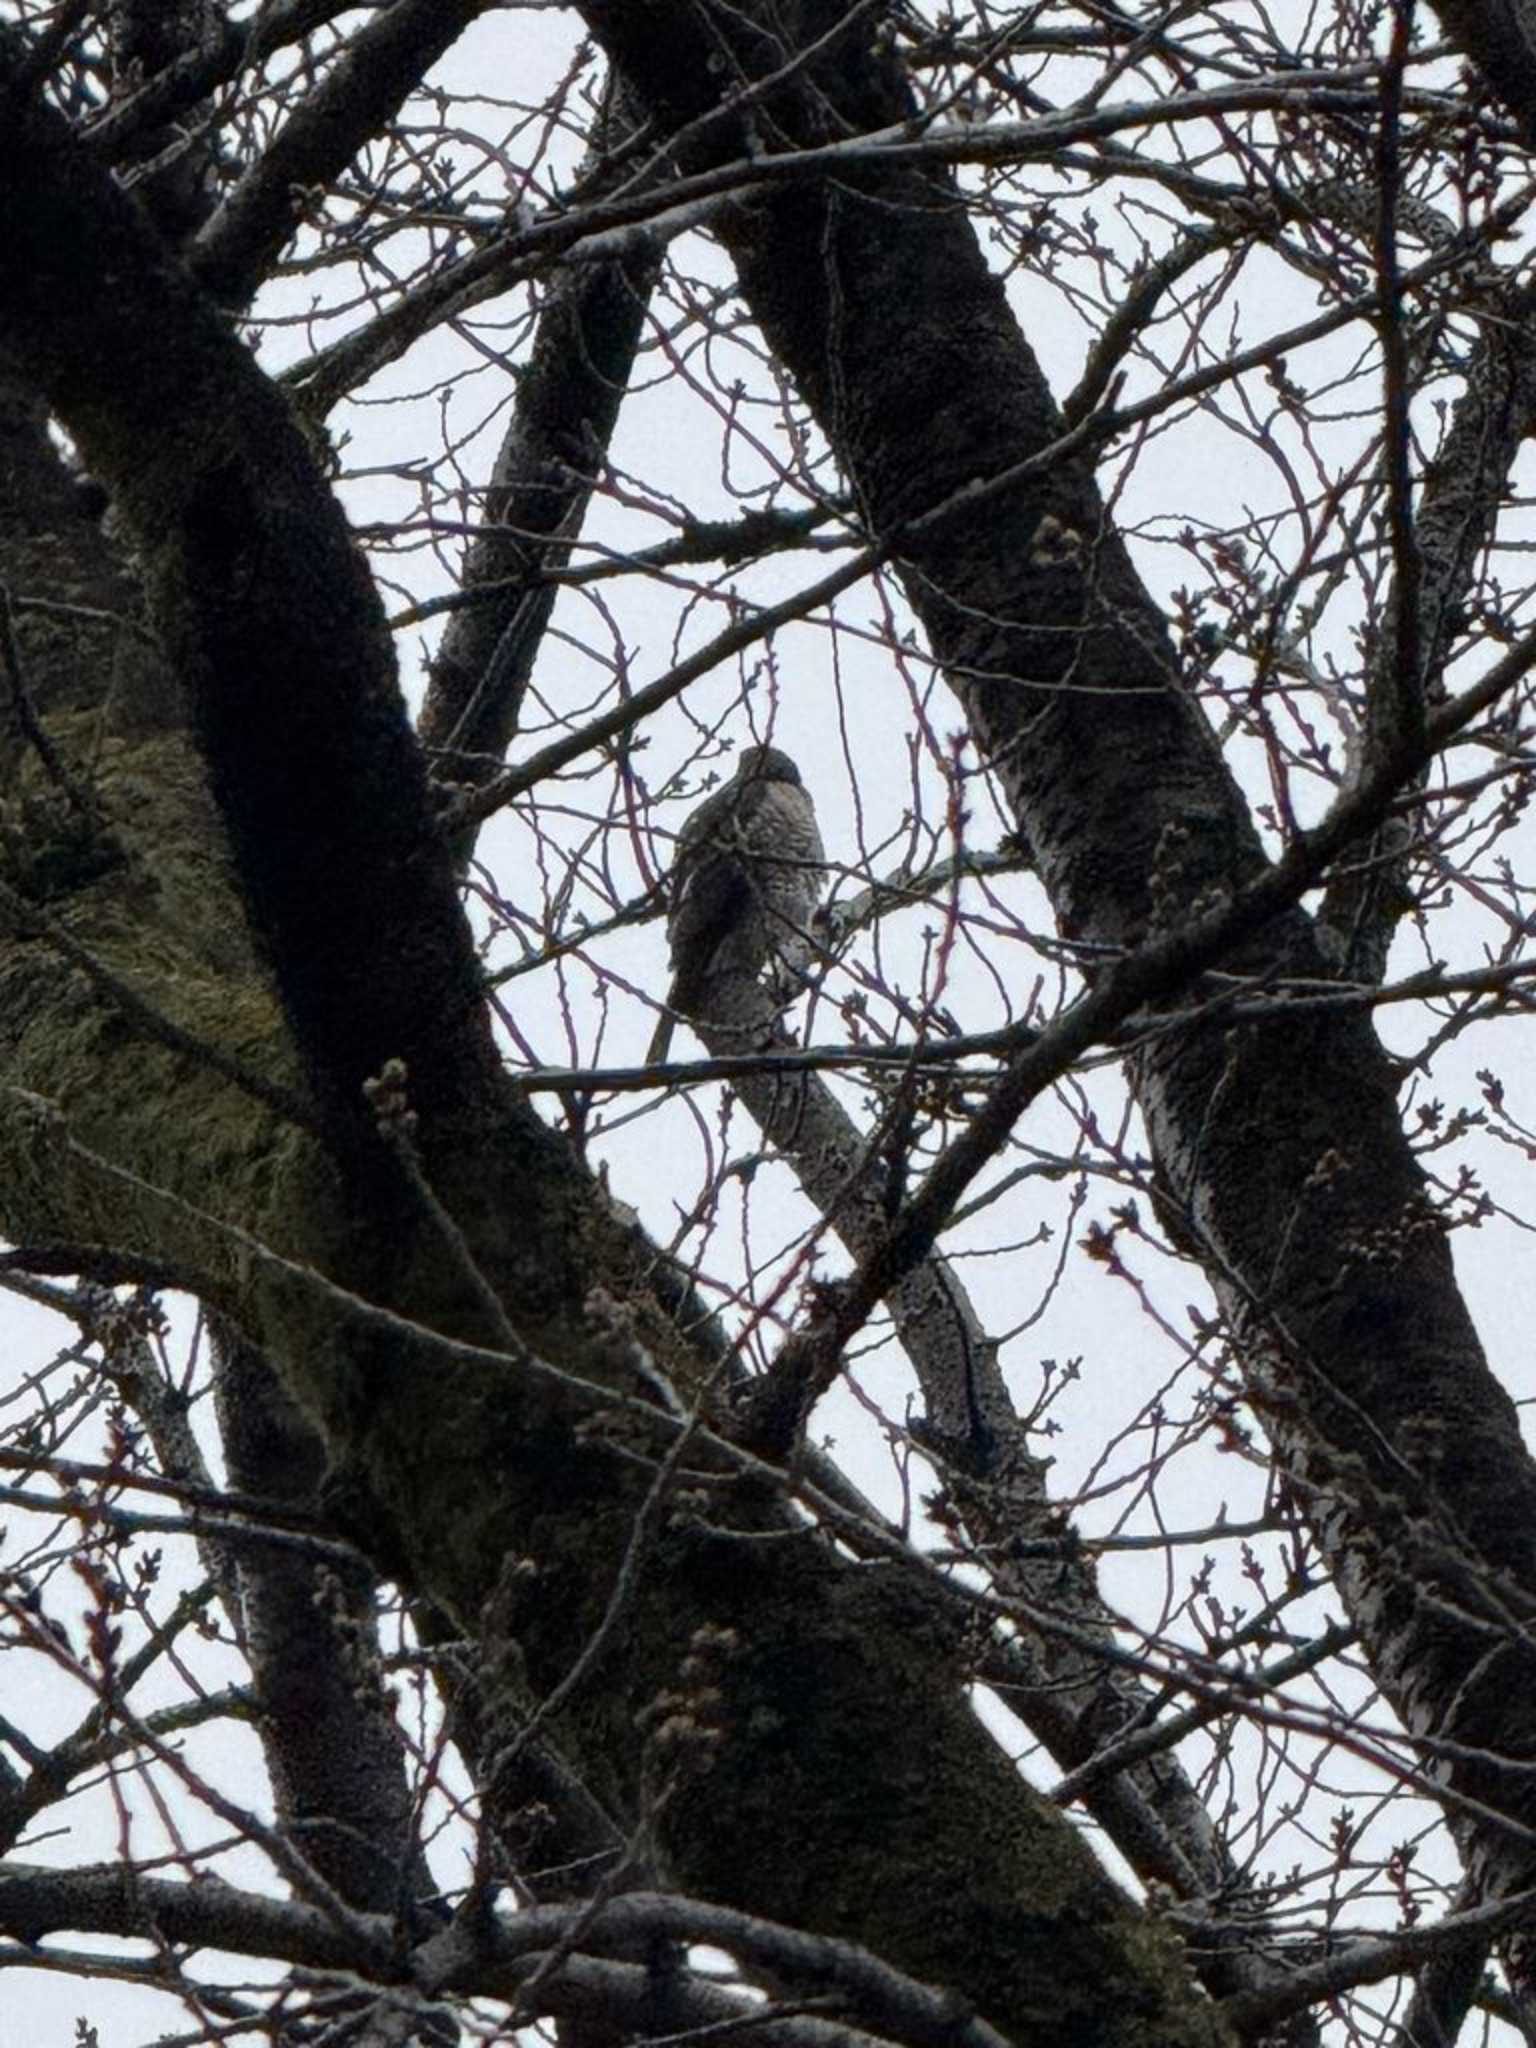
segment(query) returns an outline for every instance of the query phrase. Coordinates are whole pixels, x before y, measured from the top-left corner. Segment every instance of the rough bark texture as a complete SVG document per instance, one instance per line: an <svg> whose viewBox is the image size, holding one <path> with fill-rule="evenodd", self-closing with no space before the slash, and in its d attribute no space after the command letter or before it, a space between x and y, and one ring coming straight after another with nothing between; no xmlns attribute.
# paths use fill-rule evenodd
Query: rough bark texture
<svg viewBox="0 0 1536 2048"><path fill-rule="evenodd" d="M465 594L489 584L506 585L453 613L438 650L418 732L439 777L477 783L498 766L517 727L530 674L558 593L549 573L565 566L589 504L600 463L633 375L649 301L661 265L661 251L646 246L618 260L586 263L555 279L530 358L519 375L516 407L479 510L485 525L466 551L461 585ZM627 127L620 108L604 110L602 140Z"/></svg>
<svg viewBox="0 0 1536 2048"><path fill-rule="evenodd" d="M1165 628L1107 522L1087 464L1059 459L915 532L910 523L971 482L1043 453L1063 422L944 175L855 172L833 185L744 204L721 226L750 308L817 415L879 537L901 529L906 590L966 707L978 745L999 769L1065 932L1104 947L1123 946L1241 886L1263 859L1239 794L1181 683ZM1159 1163L1243 1335L1255 1388L1283 1468L1314 1520L1382 1681L1409 1725L1466 1746L1433 1762L1453 1790L1534 1820L1530 1650L1495 1602L1525 1617L1536 1581L1536 1471L1522 1448L1514 1406L1486 1367L1397 1114L1390 1067L1367 1023L1317 1019L1164 1033L1138 1060L1137 1086ZM612 6L596 0L584 12L643 96L674 123L694 122L695 149L743 153L740 116L701 119L720 104L723 80L764 77L843 18L822 6L710 17L719 47L708 59L692 13L666 4ZM809 77L776 84L753 113L781 145L900 123L913 113L899 77L855 23L823 46ZM1296 911L1229 965L1262 976L1329 972L1310 923ZM1463 1822L1477 1868L1496 1888L1530 1881L1530 1859L1500 1826Z"/></svg>
<svg viewBox="0 0 1536 2048"><path fill-rule="evenodd" d="M372 20L272 140L256 167L233 188L201 231L190 255L195 274L220 305L233 309L245 305L290 237L306 186L322 186L342 172L364 144L380 133L433 64L485 7L487 0L398 0Z"/></svg>
<svg viewBox="0 0 1536 2048"><path fill-rule="evenodd" d="M348 1571L333 1562L295 1563L290 1553L255 1546L240 1562L241 1609L250 1661L261 1705L264 1748L278 1817L306 1857L349 1904L413 1921L434 1887L416 1847L415 1818L399 1733L379 1676L375 1576L360 1564ZM226 1332L219 1341L215 1381L221 1433L231 1484L239 1491L301 1512L318 1508L326 1467L324 1444L264 1358L240 1336Z"/></svg>
<svg viewBox="0 0 1536 2048"><path fill-rule="evenodd" d="M1481 71L1496 95L1512 111L1527 141L1536 139L1536 16L1528 0L1433 0L1434 9L1450 38Z"/></svg>
<svg viewBox="0 0 1536 2048"><path fill-rule="evenodd" d="M198 1029L308 1094L327 1137L276 1129L271 1110L187 1051L145 1046L93 984L25 928L7 941L4 1227L11 1236L91 1239L179 1260L280 1366L329 1436L333 1500L391 1570L475 1641L515 1707L566 1680L613 1600L619 1565L646 1527L641 1573L619 1607L602 1656L555 1723L566 1753L625 1827L678 1764L638 1726L705 1628L719 1648L718 1747L700 1795L674 1798L660 1820L663 1852L678 1883L805 1926L854 1936L928 1980L954 1986L1023 2042L1195 2043L1223 2038L1167 1934L1129 1908L1067 1822L1039 1802L971 1715L952 1627L894 1571L850 1567L752 1486L714 1491L708 1528L643 1515L646 1473L578 1431L594 1403L548 1376L546 1363L629 1384L582 1310L595 1278L637 1301L640 1334L683 1373L690 1361L639 1277L647 1253L556 1139L502 1083L483 1018L472 950L398 694L377 602L283 402L131 207L30 96L0 81L0 198L18 223L0 255L3 337L112 491L219 810L229 866L181 736L171 732L117 769L109 720L95 800L126 853L109 874L67 871L50 900L69 930ZM437 1205L361 1116L360 1085L393 1057L407 1061L420 1169ZM184 845L202 864L188 933L136 876ZM426 1332L349 1311L338 1284L432 1329L504 1347L448 1354ZM888 1881L914 1842L923 1843L924 1882ZM305 1263L282 1268L221 1218ZM238 899L271 979L245 948ZM99 722L104 692L76 679Z"/></svg>
<svg viewBox="0 0 1536 2048"><path fill-rule="evenodd" d="M420 752L407 730L379 606L297 426L196 283L65 128L8 77L0 38L0 339L0 536L7 577L118 613L108 662L81 621L27 623L28 680L74 776L50 774L14 718L7 735L6 929L0 947L0 1222L8 1233L167 1262L262 1344L329 1438L332 1500L390 1570L476 1645L511 1729L606 1635L552 1730L619 1836L672 1784L658 1832L673 1877L719 1900L864 1943L921 1976L956 1988L1022 2043L1171 2044L1221 2038L1166 1937L1128 1908L1063 1819L1043 1809L970 1715L953 1627L895 1568L853 1567L786 1516L776 1496L711 1467L708 1523L656 1510L644 1471L587 1430L601 1389L634 1390L622 1349L585 1309L594 1279L635 1304L640 1334L692 1394L706 1377L644 1279L651 1253L500 1074ZM1082 458L1048 457L1063 422L945 175L857 170L738 206L719 223L753 314L819 417L877 539L896 535L912 601L1005 785L1067 934L1109 951L1171 926L1263 871L1260 843ZM1309 1017L1162 1032L1138 1057L1137 1086L1167 1185L1231 1310L1282 1468L1318 1529L1381 1678L1452 1794L1536 1823L1528 1618L1536 1576L1536 1483L1510 1403L1486 1371L1397 1115L1390 1070L1367 1024ZM649 106L701 156L820 140L909 118L900 74L841 5L707 11L670 0L591 0L586 15ZM45 439L38 397L58 413L113 494L136 557L115 561ZM1522 10L1440 9L1525 119ZM717 1695L691 1749L669 1750L645 1728L705 1629ZM1228 964L1261 976L1326 974L1329 958L1297 910ZM418 1121L415 1159L383 1143L363 1111L362 1084L398 1058ZM1529 1880L1527 1849L1471 1806L1457 1812L1478 1875L1496 1889ZM102 971L256 1077L250 1088L109 992ZM719 95L774 73L746 128ZM1007 462L1023 472L944 510ZM891 1883L922 1843L923 1883Z"/></svg>

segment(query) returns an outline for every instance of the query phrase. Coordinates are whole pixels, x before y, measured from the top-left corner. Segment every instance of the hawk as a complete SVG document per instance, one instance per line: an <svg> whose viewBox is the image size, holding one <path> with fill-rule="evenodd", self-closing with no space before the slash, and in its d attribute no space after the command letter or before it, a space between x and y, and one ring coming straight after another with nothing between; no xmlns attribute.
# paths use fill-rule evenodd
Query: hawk
<svg viewBox="0 0 1536 2048"><path fill-rule="evenodd" d="M808 954L807 929L822 892L824 854L814 807L795 762L780 749L759 745L745 749L730 780L695 809L682 828L668 885L668 927L672 973L666 1013L658 1022L647 1057L651 1064L666 1059L677 1013L689 1018L705 1015L733 981L752 980L773 960L799 965Z"/></svg>

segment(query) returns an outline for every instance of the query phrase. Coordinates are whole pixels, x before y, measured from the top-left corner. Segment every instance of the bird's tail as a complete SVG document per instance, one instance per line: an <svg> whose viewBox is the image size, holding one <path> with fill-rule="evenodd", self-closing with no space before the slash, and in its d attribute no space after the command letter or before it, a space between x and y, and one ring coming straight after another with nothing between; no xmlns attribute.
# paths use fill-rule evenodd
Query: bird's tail
<svg viewBox="0 0 1536 2048"><path fill-rule="evenodd" d="M663 1012L659 1018L647 1051L645 1064L650 1065L662 1064L667 1059L675 1027L676 1019L668 1012Z"/></svg>

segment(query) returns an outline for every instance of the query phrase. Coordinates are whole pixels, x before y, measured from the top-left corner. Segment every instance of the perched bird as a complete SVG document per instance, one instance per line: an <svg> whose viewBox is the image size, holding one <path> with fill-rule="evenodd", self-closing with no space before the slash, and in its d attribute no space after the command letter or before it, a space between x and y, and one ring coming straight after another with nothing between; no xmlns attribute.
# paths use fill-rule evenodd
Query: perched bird
<svg viewBox="0 0 1536 2048"><path fill-rule="evenodd" d="M730 780L697 807L683 826L668 884L668 927L672 972L666 1012L657 1024L647 1058L651 1064L666 1059L677 1014L703 1017L732 984L752 980L773 960L799 965L809 953L806 932L824 886L824 854L814 807L794 760L777 748L759 745L745 749Z"/></svg>

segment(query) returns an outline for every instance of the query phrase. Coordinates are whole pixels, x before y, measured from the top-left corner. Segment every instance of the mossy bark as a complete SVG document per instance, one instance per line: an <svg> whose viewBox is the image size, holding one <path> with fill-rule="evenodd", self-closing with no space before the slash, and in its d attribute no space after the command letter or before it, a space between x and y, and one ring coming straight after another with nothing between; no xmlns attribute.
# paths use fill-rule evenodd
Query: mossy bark
<svg viewBox="0 0 1536 2048"><path fill-rule="evenodd" d="M169 1046L20 911L1 941L0 1227L175 1262L278 1365L330 1444L334 1502L377 1559L467 1640L503 1694L509 1724L571 1675L628 1578L607 1637L552 1729L623 1831L653 1812L674 1881L864 1944L966 1998L1022 2043L1216 2044L1224 2030L1186 1978L1177 1946L1111 1885L1074 1829L1031 1791L972 1715L952 1626L892 1570L856 1567L790 1517L776 1495L708 1471L705 1522L649 1511L652 1474L589 1429L594 1402L545 1368L631 1391L621 1353L586 1310L594 1283L634 1306L637 1336L695 1393L705 1376L644 1281L654 1254L500 1075L480 1004L475 961L396 686L377 602L283 402L125 200L0 66L0 198L19 222L0 255L0 339L69 425L113 495L184 718L113 724L110 682L83 660L40 707L90 786L112 861L50 867L46 917L156 1010L299 1094L323 1132L292 1124L190 1048ZM362 1113L361 1082L394 1056L407 1060L420 1172L455 1225L448 1235ZM47 793L44 764L18 746L17 787ZM504 1315L517 1345L448 1354L433 1333L497 1347ZM31 901L52 843L32 836ZM83 698L90 742L60 715Z"/></svg>

